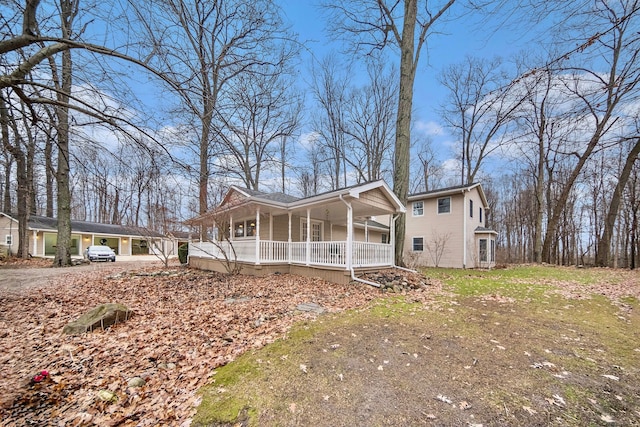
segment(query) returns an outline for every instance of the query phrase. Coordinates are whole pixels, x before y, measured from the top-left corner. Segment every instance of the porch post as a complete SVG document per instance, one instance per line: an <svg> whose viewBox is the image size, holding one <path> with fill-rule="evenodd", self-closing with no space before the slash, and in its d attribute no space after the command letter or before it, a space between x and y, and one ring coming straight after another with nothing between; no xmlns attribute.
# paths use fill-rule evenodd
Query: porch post
<svg viewBox="0 0 640 427"><path fill-rule="evenodd" d="M368 222L368 218L365 218L365 223L364 221L365 229L365 242L369 242Z"/></svg>
<svg viewBox="0 0 640 427"><path fill-rule="evenodd" d="M260 265L260 207L258 206L256 210L256 226L255 231L256 235L255 244L255 251L256 265Z"/></svg>
<svg viewBox="0 0 640 427"><path fill-rule="evenodd" d="M351 203L347 203L347 231L346 254L346 270L352 270L353 256L353 212Z"/></svg>
<svg viewBox="0 0 640 427"><path fill-rule="evenodd" d="M290 210L288 213L288 242L287 249L288 255L287 253L288 258L288 262L291 263L292 259L292 230L291 225L292 213Z"/></svg>
<svg viewBox="0 0 640 427"><path fill-rule="evenodd" d="M34 230L32 233L33 239L33 256L37 256L38 255L37 248L37 231ZM43 254L44 256L44 251ZM12 242L13 244L13 241Z"/></svg>
<svg viewBox="0 0 640 427"><path fill-rule="evenodd" d="M306 225L307 236L306 239L306 266L310 265L311 260L310 241L311 236L310 233L311 226L310 225L310 208L307 208Z"/></svg>
<svg viewBox="0 0 640 427"><path fill-rule="evenodd" d="M230 214L229 219L229 241L233 241L234 235L235 230L234 230L233 216L234 215Z"/></svg>
<svg viewBox="0 0 640 427"><path fill-rule="evenodd" d="M395 253L394 255L395 245L395 224L398 216L399 215L395 214L390 216L390 234L389 238L391 249L389 252L391 257L389 264L393 265L396 263L393 261L395 258Z"/></svg>

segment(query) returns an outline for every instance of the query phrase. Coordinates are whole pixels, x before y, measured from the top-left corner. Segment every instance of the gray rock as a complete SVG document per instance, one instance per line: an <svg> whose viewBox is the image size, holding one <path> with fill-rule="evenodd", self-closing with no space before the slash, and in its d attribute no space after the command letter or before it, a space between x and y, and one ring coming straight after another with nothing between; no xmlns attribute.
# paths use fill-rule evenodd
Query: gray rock
<svg viewBox="0 0 640 427"><path fill-rule="evenodd" d="M324 308L318 304L313 302L306 302L308 303L303 303L298 305L296 308L297 310L305 312L311 312L319 314L321 314L325 312Z"/></svg>
<svg viewBox="0 0 640 427"><path fill-rule="evenodd" d="M141 387L145 385L147 383L146 382L143 378L139 377L134 377L128 380L127 386L132 388L137 387Z"/></svg>
<svg viewBox="0 0 640 427"><path fill-rule="evenodd" d="M83 315L75 321L71 322L64 327L62 332L71 335L79 335L98 328L104 329L114 324L128 320L132 316L132 311L122 304L116 303L108 303L106 304L101 304Z"/></svg>

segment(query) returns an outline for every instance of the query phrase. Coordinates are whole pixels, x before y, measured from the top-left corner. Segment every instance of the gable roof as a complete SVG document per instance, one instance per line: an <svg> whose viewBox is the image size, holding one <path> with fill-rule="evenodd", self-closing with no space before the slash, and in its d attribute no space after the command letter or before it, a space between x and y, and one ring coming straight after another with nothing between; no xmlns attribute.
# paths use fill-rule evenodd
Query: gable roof
<svg viewBox="0 0 640 427"><path fill-rule="evenodd" d="M485 209L488 209L488 203L483 189L480 183L474 183L466 185L454 186L417 193L408 195L408 201L412 201L424 199L429 199L446 196L464 193L466 191L468 192L477 188L479 194Z"/></svg>
<svg viewBox="0 0 640 427"><path fill-rule="evenodd" d="M72 233L76 233L114 235L119 235L141 237L165 237L160 233L143 228L126 226L111 224L107 224L84 221L76 220L71 220L71 225ZM46 231L57 232L58 220L57 218L35 215L29 215L28 228L33 231ZM6 214L2 214L14 221L17 221L14 215Z"/></svg>
<svg viewBox="0 0 640 427"><path fill-rule="evenodd" d="M299 198L280 192L268 193L257 190L248 189L233 185L229 188L239 192L247 197L251 197L263 199L281 203L291 203L299 200Z"/></svg>

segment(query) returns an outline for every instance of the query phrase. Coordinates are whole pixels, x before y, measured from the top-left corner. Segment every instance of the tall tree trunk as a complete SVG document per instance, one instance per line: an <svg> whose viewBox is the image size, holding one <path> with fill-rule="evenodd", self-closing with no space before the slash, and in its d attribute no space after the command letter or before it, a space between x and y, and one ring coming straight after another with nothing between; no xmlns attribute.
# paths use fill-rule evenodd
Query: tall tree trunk
<svg viewBox="0 0 640 427"><path fill-rule="evenodd" d="M640 152L640 138L637 138L635 144L630 151L626 159L625 164L613 193L606 216L602 235L598 241L597 248L596 265L604 267L609 265L611 261L611 241L617 216L621 202L623 190L627 184L629 178L635 162Z"/></svg>
<svg viewBox="0 0 640 427"><path fill-rule="evenodd" d="M23 145L20 131L15 121L10 115L6 104L4 98L0 95L0 125L2 136L2 141L4 149L8 151L16 162L17 198L16 196L17 208L18 232L18 248L17 255L22 258L28 258L29 238L28 230L29 208L29 185L27 173L27 163L25 154L22 148ZM13 128L12 129L15 142L11 144L9 127Z"/></svg>
<svg viewBox="0 0 640 427"><path fill-rule="evenodd" d="M407 205L408 198L410 151L410 133L413 99L413 89L415 76L414 49L415 31L417 15L417 0L405 0L403 28L401 44L400 75L398 109L397 113L394 170L394 191L404 207ZM404 265L403 257L406 225L405 213L400 215L396 223L395 234L395 260L397 265Z"/></svg>
<svg viewBox="0 0 640 427"><path fill-rule="evenodd" d="M54 213L54 194L55 172L52 155L53 155L53 141L48 137L44 148L45 166L46 188L46 203L45 216L49 217L53 217Z"/></svg>
<svg viewBox="0 0 640 427"><path fill-rule="evenodd" d="M12 157L7 153L5 153L5 158L4 167L5 165L4 177L3 206L2 211L6 213L10 213L12 209L11 196L11 173L12 169L13 161ZM4 132L1 137L4 138Z"/></svg>
<svg viewBox="0 0 640 427"><path fill-rule="evenodd" d="M59 103L56 107L58 122L58 153L56 178L57 182L57 202L58 216L56 252L54 266L71 266L71 210L69 136L69 102L72 85L72 61L70 49L62 52L62 79L60 89L57 93L57 99ZM77 11L77 0L60 0L62 35L66 40L70 38L73 20Z"/></svg>

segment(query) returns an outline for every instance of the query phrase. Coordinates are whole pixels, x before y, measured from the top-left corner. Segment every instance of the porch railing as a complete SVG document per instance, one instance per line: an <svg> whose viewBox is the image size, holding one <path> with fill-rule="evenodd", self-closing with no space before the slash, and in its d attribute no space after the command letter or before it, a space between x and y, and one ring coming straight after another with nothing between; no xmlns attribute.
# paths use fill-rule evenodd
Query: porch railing
<svg viewBox="0 0 640 427"><path fill-rule="evenodd" d="M190 242L189 247L189 256L220 259L225 259L225 253L230 260L253 263L282 263L346 268L347 258L347 241L303 242L292 242L261 240L258 247L258 260L256 256L256 240L246 241L220 242L215 244L211 242ZM364 242L352 242L352 254L351 258L353 267L363 267L388 266L393 265L393 247L387 244Z"/></svg>

